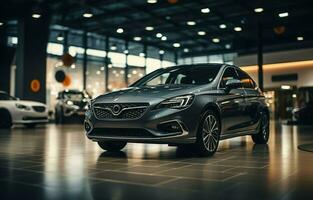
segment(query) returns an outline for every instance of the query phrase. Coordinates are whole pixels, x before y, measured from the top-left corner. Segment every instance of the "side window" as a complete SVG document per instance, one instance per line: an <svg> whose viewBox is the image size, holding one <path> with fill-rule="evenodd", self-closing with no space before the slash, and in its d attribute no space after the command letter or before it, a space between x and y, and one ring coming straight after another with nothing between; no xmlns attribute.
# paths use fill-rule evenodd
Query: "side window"
<svg viewBox="0 0 313 200"><path fill-rule="evenodd" d="M225 88L226 86L226 82L229 80L234 79L238 79L237 73L236 73L234 68L228 67L224 72L224 73L221 80L220 85L219 87L221 88Z"/></svg>
<svg viewBox="0 0 313 200"><path fill-rule="evenodd" d="M255 84L253 80L251 79L249 75L244 72L240 70L237 70L239 76L239 80L240 80L244 88L253 89L255 88Z"/></svg>

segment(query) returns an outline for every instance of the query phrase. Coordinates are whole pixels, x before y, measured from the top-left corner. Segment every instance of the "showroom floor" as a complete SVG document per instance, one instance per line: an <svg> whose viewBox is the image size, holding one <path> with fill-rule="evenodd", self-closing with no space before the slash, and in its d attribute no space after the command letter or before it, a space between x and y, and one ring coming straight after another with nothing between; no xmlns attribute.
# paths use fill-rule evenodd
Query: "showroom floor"
<svg viewBox="0 0 313 200"><path fill-rule="evenodd" d="M25 129L21 127L17 127L10 130L0 130L0 199L133 199L230 199L313 199L313 153L298 150L296 146L300 144L313 142L313 127L307 126L298 127L294 126L282 126L277 123L271 123L271 137L268 145L254 145L249 137L237 138L222 142L218 152L211 158L200 158L187 152L165 145L159 145L129 144L124 151L117 153L110 153L104 152L94 143L86 139L80 125L66 125L60 126L50 125L33 129Z"/></svg>

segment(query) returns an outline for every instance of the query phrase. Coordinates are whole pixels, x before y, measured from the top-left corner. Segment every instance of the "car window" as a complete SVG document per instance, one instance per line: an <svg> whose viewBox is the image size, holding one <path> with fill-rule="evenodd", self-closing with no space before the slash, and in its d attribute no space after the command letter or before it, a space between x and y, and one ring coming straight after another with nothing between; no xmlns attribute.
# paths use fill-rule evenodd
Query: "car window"
<svg viewBox="0 0 313 200"><path fill-rule="evenodd" d="M138 86L143 85L147 85L151 86L154 85L173 84L194 85L200 85L207 84L213 81L215 78L217 74L220 69L219 67L207 66L202 66L200 67L194 67L186 68L188 67L170 69L165 71L161 71L160 73L156 74L152 77L146 81L140 81L136 84L134 85Z"/></svg>
<svg viewBox="0 0 313 200"><path fill-rule="evenodd" d="M244 88L253 89L255 88L255 84L253 80L250 77L250 76L241 70L237 70L237 72L239 76L239 80L241 81L242 85Z"/></svg>
<svg viewBox="0 0 313 200"><path fill-rule="evenodd" d="M5 93L0 93L0 100L16 100L16 98L12 97L9 95Z"/></svg>
<svg viewBox="0 0 313 200"><path fill-rule="evenodd" d="M237 73L236 72L234 68L230 67L228 67L224 72L224 73L220 82L220 86L218 87L223 88L227 87L226 86L226 82L229 80L236 79L238 79Z"/></svg>

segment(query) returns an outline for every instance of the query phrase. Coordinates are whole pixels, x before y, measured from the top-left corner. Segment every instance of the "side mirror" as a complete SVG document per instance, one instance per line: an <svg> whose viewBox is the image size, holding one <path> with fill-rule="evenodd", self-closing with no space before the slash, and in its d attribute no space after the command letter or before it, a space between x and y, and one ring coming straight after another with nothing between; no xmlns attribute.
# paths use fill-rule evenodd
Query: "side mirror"
<svg viewBox="0 0 313 200"><path fill-rule="evenodd" d="M242 86L242 82L241 84L240 80L236 79L231 79L227 81L226 84L226 91L227 93L231 91L232 89L236 89L241 87Z"/></svg>

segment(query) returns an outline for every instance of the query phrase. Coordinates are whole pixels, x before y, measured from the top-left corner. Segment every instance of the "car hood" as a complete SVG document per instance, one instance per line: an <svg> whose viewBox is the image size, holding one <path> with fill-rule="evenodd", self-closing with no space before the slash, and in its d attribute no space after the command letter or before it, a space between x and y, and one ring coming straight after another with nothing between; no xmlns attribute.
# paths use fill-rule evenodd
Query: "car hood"
<svg viewBox="0 0 313 200"><path fill-rule="evenodd" d="M198 86L190 85L158 85L156 86L155 86L132 87L113 92L103 95L100 96L95 99L95 102L117 102L115 103L122 102L149 102L160 101L169 98L182 95L189 94L193 94L196 92L200 92L202 87Z"/></svg>

